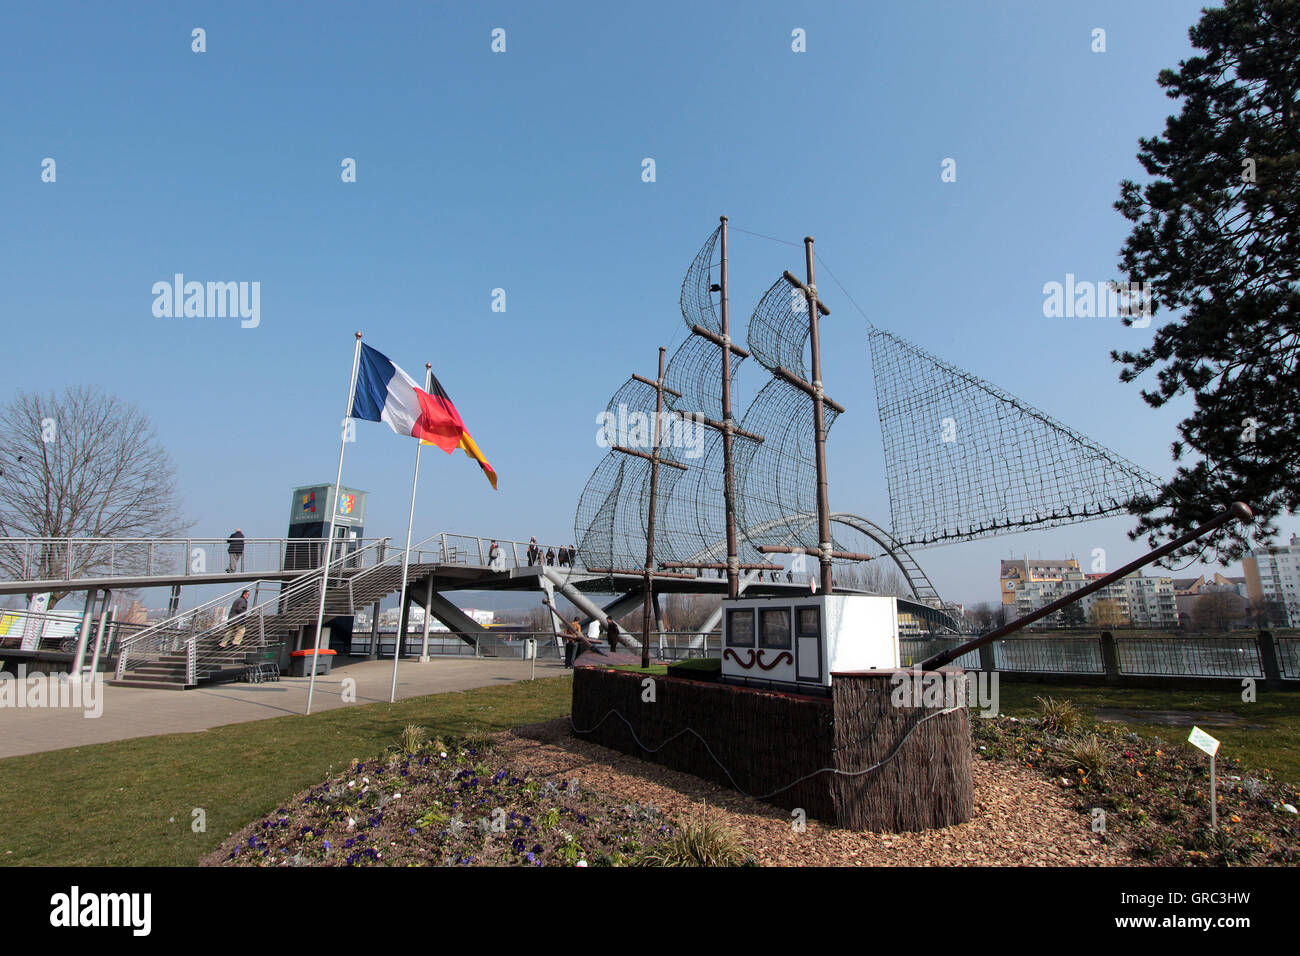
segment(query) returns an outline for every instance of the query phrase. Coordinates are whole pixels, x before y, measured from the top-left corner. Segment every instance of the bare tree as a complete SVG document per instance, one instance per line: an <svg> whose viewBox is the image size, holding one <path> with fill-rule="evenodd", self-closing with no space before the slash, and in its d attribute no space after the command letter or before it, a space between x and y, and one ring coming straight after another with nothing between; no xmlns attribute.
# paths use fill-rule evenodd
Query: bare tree
<svg viewBox="0 0 1300 956"><path fill-rule="evenodd" d="M981 602L972 608L967 610L966 616L973 631L978 634L987 633L993 629L994 611L988 602Z"/></svg>
<svg viewBox="0 0 1300 956"><path fill-rule="evenodd" d="M95 386L72 386L60 396L20 392L0 413L0 536L43 539L77 537L91 538L166 537L181 534L191 527L181 516L172 463L146 413ZM108 559L108 548L83 545L72 548L47 543L34 547L0 546L0 568L13 575L45 580L84 576L103 569ZM51 594L51 607L67 594L66 590Z"/></svg>
<svg viewBox="0 0 1300 956"><path fill-rule="evenodd" d="M833 565L833 583L838 587L853 589L875 594L911 597L912 593L905 579L893 564L878 559L867 563L855 562L843 562Z"/></svg>
<svg viewBox="0 0 1300 956"><path fill-rule="evenodd" d="M1245 602L1238 594L1228 591L1211 591L1200 595L1193 604L1192 618L1196 627L1201 630L1227 632L1233 624L1245 618Z"/></svg>
<svg viewBox="0 0 1300 956"><path fill-rule="evenodd" d="M1117 601L1106 597L1095 602L1089 610L1089 622L1092 627L1111 628L1127 626L1130 622Z"/></svg>

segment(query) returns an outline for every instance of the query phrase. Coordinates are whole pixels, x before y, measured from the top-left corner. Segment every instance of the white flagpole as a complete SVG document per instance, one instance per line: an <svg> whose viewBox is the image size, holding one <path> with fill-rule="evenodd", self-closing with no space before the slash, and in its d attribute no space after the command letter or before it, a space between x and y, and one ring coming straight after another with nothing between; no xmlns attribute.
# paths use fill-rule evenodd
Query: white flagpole
<svg viewBox="0 0 1300 956"><path fill-rule="evenodd" d="M305 714L310 715L313 699L315 678L318 665L318 656L328 582L329 567L331 562L344 456L347 441L348 423L352 412L359 366L362 333L355 332L355 344L346 414L343 423L337 472L333 498L330 504L330 520L323 563L321 587L315 638L310 667L309 695Z"/></svg>
<svg viewBox="0 0 1300 956"><path fill-rule="evenodd" d="M402 645L405 635L406 601L414 509L415 504L421 453L423 443L417 439L417 448L412 486L407 535L398 605L398 632L395 647L394 663L390 693L390 703L394 703L398 668ZM431 391L431 363L426 363L426 392Z"/></svg>

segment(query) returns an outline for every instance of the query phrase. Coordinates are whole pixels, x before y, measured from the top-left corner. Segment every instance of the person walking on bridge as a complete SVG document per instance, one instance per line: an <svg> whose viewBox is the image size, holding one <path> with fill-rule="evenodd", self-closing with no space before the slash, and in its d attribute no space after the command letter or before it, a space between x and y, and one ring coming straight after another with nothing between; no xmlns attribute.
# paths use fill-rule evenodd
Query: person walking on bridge
<svg viewBox="0 0 1300 956"><path fill-rule="evenodd" d="M527 552L527 556L528 566L535 566L540 564L540 549L537 544L535 537L531 537Z"/></svg>
<svg viewBox="0 0 1300 956"><path fill-rule="evenodd" d="M229 561L227 573L234 573L237 563L241 572L243 568L243 561L245 542L245 537L241 529L237 528L227 540Z"/></svg>

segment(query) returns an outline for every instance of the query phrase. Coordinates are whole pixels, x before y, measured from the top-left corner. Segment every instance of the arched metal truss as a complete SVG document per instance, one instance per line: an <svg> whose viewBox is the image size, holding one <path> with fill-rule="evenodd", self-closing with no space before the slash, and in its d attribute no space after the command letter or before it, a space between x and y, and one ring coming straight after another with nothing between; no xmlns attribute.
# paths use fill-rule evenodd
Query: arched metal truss
<svg viewBox="0 0 1300 956"><path fill-rule="evenodd" d="M961 622L955 610L943 602L934 586L919 564L899 541L885 529L865 517L847 512L833 512L830 517L835 547L839 550L851 550L861 553L878 550L881 557L888 557L900 572L914 599L908 609L935 627L955 631L961 630ZM816 514L808 514L781 516L754 527L740 529L741 536L748 541L758 540L781 544L792 540L809 525L816 525ZM721 550L725 553L725 541L721 540L712 543L686 559L690 563L708 561ZM850 530L871 542L868 546L857 540L848 540L841 534L836 534L836 526Z"/></svg>

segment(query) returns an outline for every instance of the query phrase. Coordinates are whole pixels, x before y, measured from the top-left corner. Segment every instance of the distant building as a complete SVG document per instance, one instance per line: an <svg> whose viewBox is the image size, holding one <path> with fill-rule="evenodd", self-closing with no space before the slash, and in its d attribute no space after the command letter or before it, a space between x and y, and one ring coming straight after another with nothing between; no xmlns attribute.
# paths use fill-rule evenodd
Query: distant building
<svg viewBox="0 0 1300 956"><path fill-rule="evenodd" d="M1080 571L1077 559L1023 559L1002 560L1000 584L1003 605L1007 607L1009 613L1021 603L1020 596L1022 592L1035 590L1037 585L1061 583L1067 573Z"/></svg>
<svg viewBox="0 0 1300 956"><path fill-rule="evenodd" d="M1011 617L1023 616L1085 587L1106 574L1083 572L1075 559L1034 560L1025 558L1001 561L1000 587L1003 605ZM1115 614L1120 626L1151 627L1173 627L1178 625L1178 613L1172 578L1132 574L1083 598L1078 603L1085 623L1092 623L1094 608L1106 601L1101 612ZM1065 626L1064 614L1059 612L1040 622L1038 626Z"/></svg>
<svg viewBox="0 0 1300 956"><path fill-rule="evenodd" d="M1270 546L1254 550L1242 560L1248 597L1255 608L1272 609L1279 619L1274 622L1285 627L1300 627L1300 535L1292 535L1289 546Z"/></svg>
<svg viewBox="0 0 1300 956"><path fill-rule="evenodd" d="M1173 579L1174 590L1179 620L1183 625L1190 624L1195 613L1195 606L1200 597L1207 593L1222 592L1235 593L1258 608L1258 602L1249 595L1247 577L1228 577L1217 572L1208 579L1203 575L1193 578L1183 578Z"/></svg>

